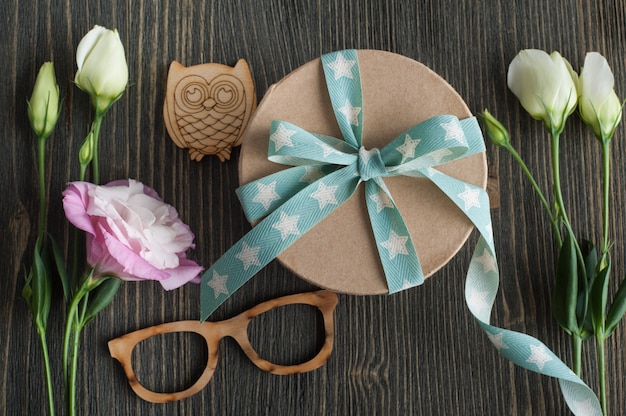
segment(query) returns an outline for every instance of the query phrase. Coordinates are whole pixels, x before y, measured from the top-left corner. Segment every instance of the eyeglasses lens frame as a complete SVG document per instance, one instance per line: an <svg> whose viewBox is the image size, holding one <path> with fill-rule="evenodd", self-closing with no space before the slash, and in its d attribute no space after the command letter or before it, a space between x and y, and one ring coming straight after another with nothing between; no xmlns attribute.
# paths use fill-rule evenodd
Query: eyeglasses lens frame
<svg viewBox="0 0 626 416"><path fill-rule="evenodd" d="M284 375L308 372L321 367L328 359L333 349L334 333L334 320L333 313L338 301L337 294L328 290L317 291L284 296L263 302L236 316L219 322L202 322L194 320L180 321L161 324L132 332L112 340L108 344L111 356L119 361L123 368L133 391L144 400L156 403L164 403L183 399L198 393L208 384L217 366L219 341L225 337L233 338L252 362L260 369L275 374ZM306 304L317 307L322 314L324 322L325 340L319 352L309 361L295 365L282 365L274 364L260 357L253 348L249 340L247 330L250 321L257 316L270 310L290 304ZM191 332L199 334L205 339L208 352L207 366L198 380L191 386L183 391L170 393L153 392L141 385L132 366L132 353L136 345L152 336L176 332Z"/></svg>

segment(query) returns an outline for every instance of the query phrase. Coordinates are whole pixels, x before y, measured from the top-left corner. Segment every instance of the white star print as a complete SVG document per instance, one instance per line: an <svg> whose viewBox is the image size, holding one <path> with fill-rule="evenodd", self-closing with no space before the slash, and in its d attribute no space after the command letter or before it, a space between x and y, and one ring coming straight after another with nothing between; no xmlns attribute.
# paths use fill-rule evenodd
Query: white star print
<svg viewBox="0 0 626 416"><path fill-rule="evenodd" d="M290 235L299 235L300 233L297 227L297 223L299 219L299 215L290 216L283 211L281 211L279 221L272 225L272 228L279 230L283 241Z"/></svg>
<svg viewBox="0 0 626 416"><path fill-rule="evenodd" d="M332 154L336 154L340 153L338 150L327 144L323 142L317 142L314 144L316 144L321 147L322 150L325 158Z"/></svg>
<svg viewBox="0 0 626 416"><path fill-rule="evenodd" d="M539 370L542 370L546 362L551 361L552 357L546 352L545 348L541 345L538 346L530 345L531 353L529 357L526 362L535 364Z"/></svg>
<svg viewBox="0 0 626 416"><path fill-rule="evenodd" d="M393 208L394 204L388 195L384 191L380 190L375 194L370 195L370 199L374 201L376 204L377 213L380 213L383 209L388 208Z"/></svg>
<svg viewBox="0 0 626 416"><path fill-rule="evenodd" d="M476 259L483 267L483 271L486 273L492 270L497 271L496 263L495 260L488 250L485 248L482 255L481 256L476 258Z"/></svg>
<svg viewBox="0 0 626 416"><path fill-rule="evenodd" d="M589 398L584 401L580 402L576 401L573 404L574 410L577 415L594 416L599 414L594 407L590 399Z"/></svg>
<svg viewBox="0 0 626 416"><path fill-rule="evenodd" d="M453 154L452 152L447 149L443 148L445 149L439 149L435 151L431 152L430 152L428 156L432 158L434 162L438 164L442 162L444 158Z"/></svg>
<svg viewBox="0 0 626 416"><path fill-rule="evenodd" d="M244 271L246 270L251 266L261 266L258 256L260 248L260 246L249 247L246 242L243 242L241 250L235 257L243 262Z"/></svg>
<svg viewBox="0 0 626 416"><path fill-rule="evenodd" d="M490 307L487 299L489 294L489 291L480 291L473 289L467 300L467 302L470 308L476 310L481 311Z"/></svg>
<svg viewBox="0 0 626 416"><path fill-rule="evenodd" d="M296 133L296 130L289 130L281 123L278 127L276 131L270 136L270 140L275 143L275 150L277 151L284 146L289 147L294 147L293 143L291 140L291 136Z"/></svg>
<svg viewBox="0 0 626 416"><path fill-rule="evenodd" d="M442 123L440 126L445 129L446 133L444 140L448 141L449 140L455 140L463 145L467 146L467 142L462 129L460 125L456 120L453 120L448 123Z"/></svg>
<svg viewBox="0 0 626 416"><path fill-rule="evenodd" d="M507 349L509 348L507 344L503 342L503 337L504 333L501 332L496 334L487 333L488 338L492 343L498 351L503 349Z"/></svg>
<svg viewBox="0 0 626 416"><path fill-rule="evenodd" d="M426 170L428 175L431 177L432 177L439 173L436 169L429 167Z"/></svg>
<svg viewBox="0 0 626 416"><path fill-rule="evenodd" d="M318 201L320 210L324 209L328 205L335 205L339 203L336 199L335 194L339 185L327 186L321 181L318 186L317 190L310 194L310 196Z"/></svg>
<svg viewBox="0 0 626 416"><path fill-rule="evenodd" d="M389 259L393 260L398 254L408 255L408 250L407 252L406 245L408 240L408 236L401 236L395 233L392 229L390 232L389 239L380 244L389 251Z"/></svg>
<svg viewBox="0 0 626 416"><path fill-rule="evenodd" d="M339 108L339 112L343 114L348 120L350 124L357 126L359 125L358 116L361 111L361 107L353 107L349 100L347 98L343 107Z"/></svg>
<svg viewBox="0 0 626 416"><path fill-rule="evenodd" d="M480 208L480 203L479 199L480 191L469 186L465 184L465 191L457 195L457 196L463 200L464 204L464 210L467 211L473 207Z"/></svg>
<svg viewBox="0 0 626 416"><path fill-rule="evenodd" d="M228 295L229 293L226 287L226 283L228 276L226 275L220 275L213 269L213 275L212 280L208 281L208 285L214 290L215 298L218 298L220 294Z"/></svg>
<svg viewBox="0 0 626 416"><path fill-rule="evenodd" d="M488 233L487 232L488 237L487 239L490 243L493 239L493 235L492 224L491 222L484 228L486 229Z"/></svg>
<svg viewBox="0 0 626 416"><path fill-rule="evenodd" d="M413 158L415 154L415 150L417 146L421 140L419 139L412 139L409 134L406 133L404 143L395 149L402 154L402 158L401 163L404 163L408 158Z"/></svg>
<svg viewBox="0 0 626 416"><path fill-rule="evenodd" d="M277 181L274 181L268 185L261 183L257 183L258 194L251 200L254 202L261 203L266 210L268 209L273 201L281 199L275 190Z"/></svg>
<svg viewBox="0 0 626 416"><path fill-rule="evenodd" d="M320 167L311 166L306 164L305 169L305 174L299 179L299 183L300 182L312 183L324 176L324 174L321 169Z"/></svg>
<svg viewBox="0 0 626 416"><path fill-rule="evenodd" d="M342 53L338 53L336 59L332 62L327 65L334 73L334 79L336 80L342 77L346 77L353 80L352 68L356 62L355 60L346 60Z"/></svg>
<svg viewBox="0 0 626 416"><path fill-rule="evenodd" d="M403 284L401 290L405 290L415 286L409 279L405 278L403 282Z"/></svg>

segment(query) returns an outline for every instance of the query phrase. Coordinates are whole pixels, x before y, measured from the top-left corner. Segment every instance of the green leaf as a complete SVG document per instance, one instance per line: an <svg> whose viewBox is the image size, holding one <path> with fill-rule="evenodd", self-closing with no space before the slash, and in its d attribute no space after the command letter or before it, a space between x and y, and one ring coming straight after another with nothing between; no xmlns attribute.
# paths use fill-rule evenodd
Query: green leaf
<svg viewBox="0 0 626 416"><path fill-rule="evenodd" d="M31 300L32 304L31 310L38 325L45 329L51 305L51 286L44 258L45 254L38 238L35 246L31 284L32 296Z"/></svg>
<svg viewBox="0 0 626 416"><path fill-rule="evenodd" d="M112 301L120 286L122 281L120 279L111 277L101 277L105 280L98 285L97 289L94 290L95 294L90 301L81 326L85 326L95 318L97 314L109 305Z"/></svg>
<svg viewBox="0 0 626 416"><path fill-rule="evenodd" d="M583 239L583 244L581 248L583 252L584 259L586 272L589 282L589 286L591 286L593 282L593 278L596 272L598 261L598 254L595 246L590 240Z"/></svg>
<svg viewBox="0 0 626 416"><path fill-rule="evenodd" d="M29 273L25 274L25 282L24 286L22 290L22 295L26 302L33 317L36 316L36 311L33 304L32 300L33 294L31 285L32 281L33 274L32 269Z"/></svg>
<svg viewBox="0 0 626 416"><path fill-rule="evenodd" d="M59 278L61 281L65 299L68 303L71 298L71 291L69 279L65 263L60 248L54 239L50 237L49 240L50 241L56 268Z"/></svg>
<svg viewBox="0 0 626 416"><path fill-rule="evenodd" d="M570 235L567 235L560 250L556 272L554 290L552 300L552 308L553 314L558 323L570 334L579 332L577 316L578 280L578 264L574 242Z"/></svg>
<svg viewBox="0 0 626 416"><path fill-rule="evenodd" d="M589 302L590 304L591 319L593 327L594 333L597 337L605 337L605 322L608 293L608 285L610 270L610 262L605 268L598 272L595 278L591 289Z"/></svg>
<svg viewBox="0 0 626 416"><path fill-rule="evenodd" d="M589 311L589 293L592 286L596 271L598 260L598 255L595 245L590 241L583 238L581 248L584 259L586 280L582 273L579 273L579 278L577 314L579 326L582 328L580 334L583 339L589 338L593 333L593 326Z"/></svg>
<svg viewBox="0 0 626 416"><path fill-rule="evenodd" d="M606 321L605 328L605 336L607 337L611 335L615 330L626 312L626 276L622 281L615 296L609 309Z"/></svg>

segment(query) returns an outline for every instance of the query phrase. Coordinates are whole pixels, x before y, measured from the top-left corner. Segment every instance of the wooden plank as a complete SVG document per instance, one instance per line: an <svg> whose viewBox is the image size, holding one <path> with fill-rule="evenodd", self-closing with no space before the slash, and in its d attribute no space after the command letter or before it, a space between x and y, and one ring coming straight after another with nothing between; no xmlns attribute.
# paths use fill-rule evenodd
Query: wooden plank
<svg viewBox="0 0 626 416"><path fill-rule="evenodd" d="M26 104L40 64L53 59L64 102L59 125L48 143L49 215L50 232L66 251L70 232L63 215L60 195L67 181L78 178L76 155L92 120L88 97L73 85L76 43L95 23L118 29L127 52L132 86L106 117L102 128L101 181L133 177L155 188L165 200L175 206L196 233L197 249L190 254L207 267L249 230L236 196L238 149L226 164L207 156L198 164L169 140L161 115L169 63L175 59L188 66L209 61L232 65L244 57L250 65L259 98L288 72L328 51L344 48L372 48L393 51L423 62L451 82L476 114L486 107L510 128L511 137L545 191L550 192L548 137L540 123L529 118L506 87L507 65L521 48L557 49L579 69L586 51L597 50L606 56L614 71L618 96L626 97L624 56L626 12L622 1L440 1L362 0L296 1L192 0L77 2L66 0L7 0L0 5L3 28L0 45L1 94L0 131L0 229L5 230L0 247L0 412L8 415L43 414L46 400L38 339L21 296L24 266L30 262L37 221L35 146L26 115ZM143 402L132 393L118 364L108 356L106 341L125 333L162 322L198 318L199 287L191 285L168 293L153 283L125 283L112 304L86 330L82 338L78 390L78 414L231 415L569 415L556 382L516 368L497 355L464 306L464 277L475 238L445 267L421 287L388 297L341 296L336 312L335 350L328 363L314 372L290 376L268 375L251 364L231 339L221 343L218 369L207 387L193 398L163 405ZM569 340L551 317L550 303L555 254L546 216L525 179L508 154L488 143L487 152L493 177L498 178L499 208L492 212L502 280L492 322L539 337L568 363L570 356ZM597 238L600 228L599 179L592 175L600 166L599 145L574 115L564 132L562 161L565 199L578 234ZM205 353L202 344L182 337L155 341L156 355L141 352L136 361L145 369L146 384L169 389L184 384L184 376L197 374ZM270 314L251 330L251 336L268 343L258 348L288 360L308 352L319 337L304 336L298 325L318 325L312 310ZM269 298L314 289L274 262L226 302L211 319L225 319ZM616 281L624 272L625 223L620 210L625 205L624 128L620 125L613 147L615 213L611 221ZM625 336L622 327L608 340L611 414L625 414ZM63 395L60 363L64 306L60 286L56 284L49 333L58 413ZM584 378L595 388L593 346L586 344ZM279 334L286 336L287 350L274 349Z"/></svg>

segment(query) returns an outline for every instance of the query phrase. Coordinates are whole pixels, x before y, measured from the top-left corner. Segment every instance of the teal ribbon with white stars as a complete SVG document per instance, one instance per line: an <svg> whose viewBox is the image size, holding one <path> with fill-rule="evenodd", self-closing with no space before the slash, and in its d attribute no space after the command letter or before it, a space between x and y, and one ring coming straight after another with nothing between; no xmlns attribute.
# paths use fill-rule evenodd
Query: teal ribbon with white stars
<svg viewBox="0 0 626 416"><path fill-rule="evenodd" d="M437 186L472 222L481 233L470 264L466 280L465 295L468 308L497 350L509 360L532 371L558 378L565 401L575 415L601 415L601 408L593 391L541 342L530 336L490 325L489 321L499 284L499 275L493 239L488 196L482 188L453 178L437 170L436 166L484 151L484 140L475 118L460 120L450 115L436 116L408 129L381 149L365 149L362 145L363 111L362 92L357 52L353 49L322 55L322 64L332 105L343 139L312 133L285 121L274 121L271 126L268 157L272 162L293 166L240 187L237 192L248 220L260 222L203 274L201 292L201 320L205 319L235 291L315 225L352 196L360 184L364 182L366 203L372 229L390 294L423 283L423 272L408 230L382 178L401 175L428 179Z"/></svg>

